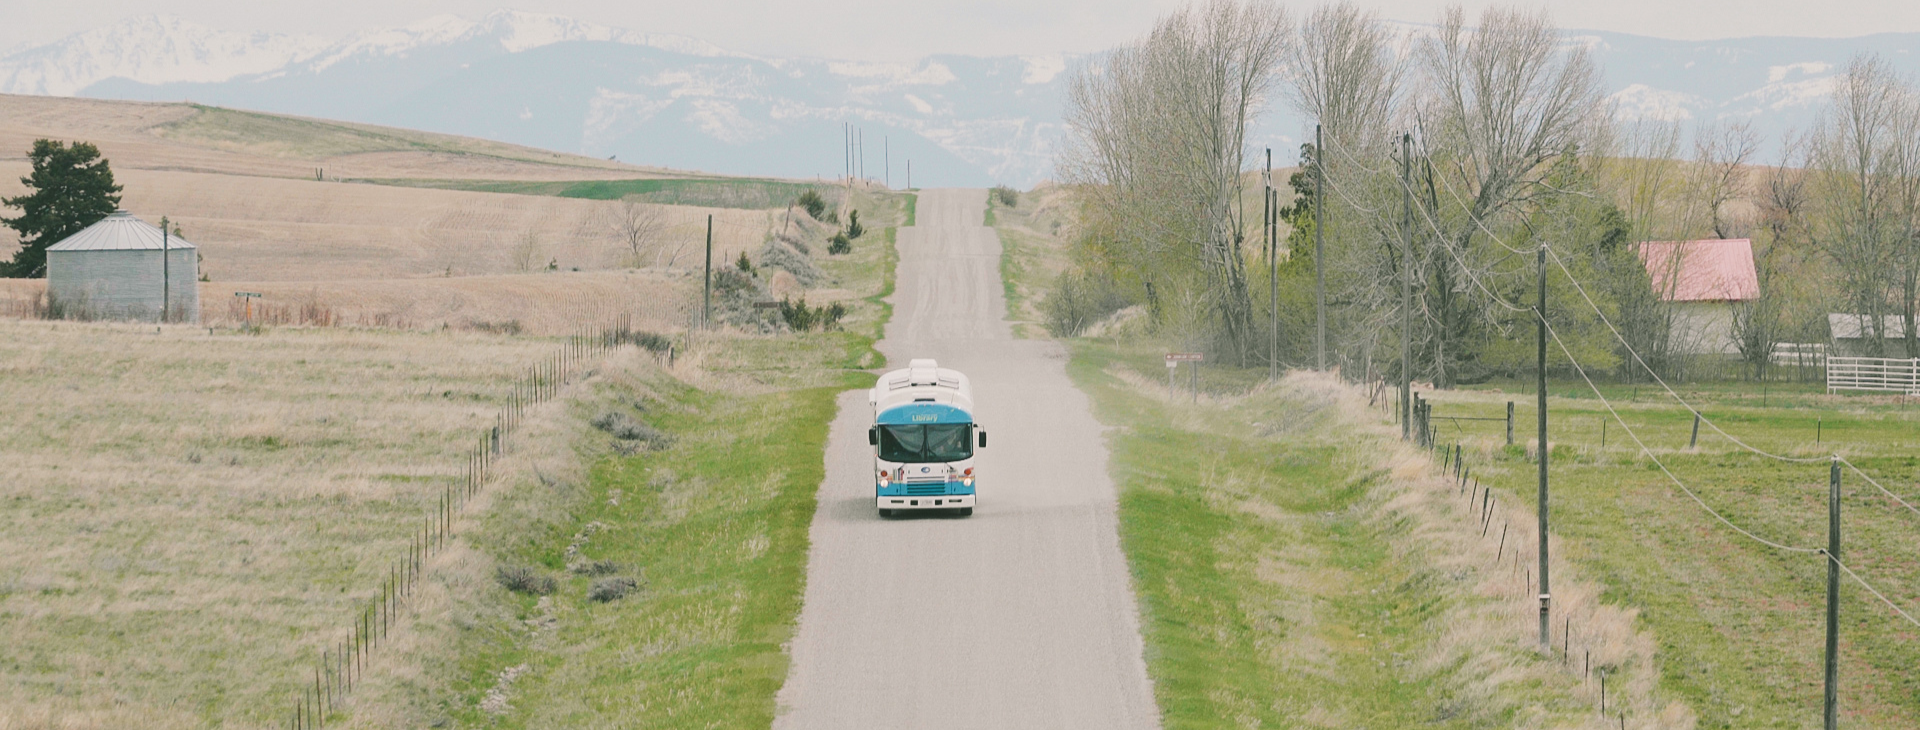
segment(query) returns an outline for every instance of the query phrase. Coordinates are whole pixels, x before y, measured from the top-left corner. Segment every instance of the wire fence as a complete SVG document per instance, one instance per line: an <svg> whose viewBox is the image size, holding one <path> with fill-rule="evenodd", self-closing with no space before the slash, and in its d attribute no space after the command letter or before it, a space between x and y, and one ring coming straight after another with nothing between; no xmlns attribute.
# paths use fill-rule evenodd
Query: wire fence
<svg viewBox="0 0 1920 730"><path fill-rule="evenodd" d="M510 383L509 391L492 424L475 436L457 478L440 489L432 512L424 516L410 538L406 551L388 568L375 596L326 642L315 662L311 682L296 690L285 726L298 730L321 729L347 706L348 699L363 681L367 664L375 651L388 644L405 607L415 600L422 580L431 569L431 559L448 549L457 536L455 526L467 505L495 479L499 460L513 451L516 435L531 409L561 396L564 388L621 345L640 342L650 336L632 331L630 317L620 324L564 337L559 352L532 366Z"/></svg>

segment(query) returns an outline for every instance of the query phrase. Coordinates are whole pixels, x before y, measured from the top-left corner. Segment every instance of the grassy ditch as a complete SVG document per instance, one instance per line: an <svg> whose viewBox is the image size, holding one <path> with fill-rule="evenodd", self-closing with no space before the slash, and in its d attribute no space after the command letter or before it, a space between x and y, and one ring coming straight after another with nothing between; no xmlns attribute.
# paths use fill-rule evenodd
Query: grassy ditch
<svg viewBox="0 0 1920 730"><path fill-rule="evenodd" d="M852 253L826 262L837 283L854 293L881 292L860 300L840 331L771 337L708 334L682 343L673 370L648 361L606 375L574 404L574 421L609 425L578 441L585 471L557 509L548 486L528 481L523 499L479 538L496 566L520 566L554 581L553 591L541 596L487 585L460 634L456 683L431 696L416 719L431 725L502 727L765 728L773 721L774 699L790 665L785 648L798 619L817 487L824 477L823 451L839 393L874 382L865 369L885 364L872 346L889 313L881 299L892 288L894 226L861 240ZM876 222L895 222L913 203L905 201L862 200ZM641 423L664 436L623 442L619 424ZM623 596L606 600L625 580L633 581Z"/></svg>
<svg viewBox="0 0 1920 730"><path fill-rule="evenodd" d="M1533 593L1515 555L1527 549L1518 528L1511 537L1481 533L1479 514L1426 455L1398 445L1353 389L1310 376L1292 375L1283 384L1188 402L1185 391L1168 392L1156 348L1076 339L1069 371L1094 401L1100 420L1117 427L1109 441L1120 499L1121 538L1140 594L1148 663L1166 727L1613 727L1624 710L1631 725L1687 722L1688 710L1652 694L1651 641L1633 631L1631 614L1599 603L1598 590L1561 566L1560 615L1575 617L1578 630L1548 658L1536 653ZM1611 674L1609 718L1599 715L1599 670ZM1494 509L1492 531L1523 515Z"/></svg>
<svg viewBox="0 0 1920 730"><path fill-rule="evenodd" d="M672 445L622 456L617 443L592 460L581 497L564 520L531 542L501 541L500 563L527 566L557 580L556 590L544 597L496 590L512 617L470 632L462 665L466 681L454 688L442 711L455 726L524 727L767 727L789 663L784 648L797 620L817 485L824 476L821 455L839 391L871 385L870 374L836 368L862 359L867 340L851 335L813 335L800 347L772 347L742 353L737 343L712 343L735 353L732 365L742 370L773 357L812 360L810 373L753 371L755 383L695 387L662 373L611 381L579 409L642 421L668 435ZM623 578L634 581L627 595L608 601L596 589Z"/></svg>
<svg viewBox="0 0 1920 730"><path fill-rule="evenodd" d="M1702 728L1798 728L1816 724L1821 713L1826 569L1821 557L1783 553L1744 539L1715 521L1681 491L1634 444L1581 382L1550 385L1554 520L1566 554L1607 582L1609 600L1642 607L1641 621L1661 639L1660 686L1697 708ZM1693 416L1654 386L1610 385L1602 389L1634 430L1676 476L1734 523L1775 541L1797 546L1826 545L1828 464L1781 462L1745 452L1705 425L1692 449ZM1839 452L1910 503L1920 504L1913 483L1920 464L1912 455L1920 444L1920 413L1897 397L1826 396L1815 387L1771 386L1764 400L1757 388L1716 384L1686 388L1682 394L1728 431L1758 448L1808 458ZM1850 581L1842 585L1840 691L1842 723L1875 727L1920 727L1920 633ZM1842 558L1910 612L1920 599L1920 518L1842 467ZM1506 401L1515 401L1518 444L1507 447L1502 422L1439 420L1442 441L1463 444L1476 471L1519 504L1533 505L1534 466L1529 457L1535 420L1532 395L1467 391L1430 394L1436 416L1504 417Z"/></svg>
<svg viewBox="0 0 1920 730"><path fill-rule="evenodd" d="M1008 315L1016 337L1046 337L1045 316L1040 307L1044 297L1044 288L1052 284L1066 265L1065 255L1055 236L1063 224L1059 209L1062 199L1060 192L1051 188L1041 188L1021 196L1016 205L1009 206L989 194L987 226L994 227L1002 246L1000 266Z"/></svg>

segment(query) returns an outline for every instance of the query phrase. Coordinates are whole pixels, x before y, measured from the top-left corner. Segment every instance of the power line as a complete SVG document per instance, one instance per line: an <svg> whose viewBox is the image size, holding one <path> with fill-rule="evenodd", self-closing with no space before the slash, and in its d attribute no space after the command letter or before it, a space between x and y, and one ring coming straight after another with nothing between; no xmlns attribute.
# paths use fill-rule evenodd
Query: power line
<svg viewBox="0 0 1920 730"><path fill-rule="evenodd" d="M1839 567L1864 588L1909 623L1920 628L1920 622L1894 603L1877 589L1863 579L1843 562L1824 549L1817 551L1826 555L1833 563Z"/></svg>
<svg viewBox="0 0 1920 730"><path fill-rule="evenodd" d="M1546 330L1602 404L1648 458L1677 486L1704 510L1726 526L1755 541L1780 550L1801 553L1812 553L1825 552L1820 548L1806 548L1790 546L1761 537L1737 525L1711 507L1673 473L1667 467L1640 438L1605 397L1573 355L1555 329L1549 323Z"/></svg>
<svg viewBox="0 0 1920 730"><path fill-rule="evenodd" d="M1826 457L1793 457L1771 453L1748 444L1724 430L1689 403L1670 387L1644 360L1600 309L1583 286L1558 256L1549 251L1551 257L1595 313L1639 364L1672 398L1718 433L1730 441L1755 454L1786 462L1797 463L1817 463Z"/></svg>
<svg viewBox="0 0 1920 730"><path fill-rule="evenodd" d="M1911 504L1886 488L1844 457L1840 457L1836 455L1835 458L1847 466L1864 479L1875 486L1884 494L1917 515L1920 515L1920 509Z"/></svg>

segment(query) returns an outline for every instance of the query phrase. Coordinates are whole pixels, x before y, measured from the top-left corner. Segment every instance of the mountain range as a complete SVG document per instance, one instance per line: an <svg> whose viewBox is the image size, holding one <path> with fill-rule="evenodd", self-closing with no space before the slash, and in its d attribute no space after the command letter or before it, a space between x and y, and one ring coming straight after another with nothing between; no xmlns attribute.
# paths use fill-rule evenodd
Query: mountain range
<svg viewBox="0 0 1920 730"><path fill-rule="evenodd" d="M557 16L500 10L475 20L440 15L400 28L370 30L333 41L305 36L222 31L163 16L136 17L0 56L0 92L137 100L178 101L454 133L644 164L731 174L800 178L840 176L845 171L845 124L856 128L865 153L853 163L869 178L905 186L910 159L913 185L1030 185L1049 176L1062 135L1066 80L1089 57L1062 54L1012 57L932 56L903 64L760 56L723 48L691 37L625 30ZM1920 33L1886 34L1850 39L1776 38L1680 41L1604 32L1569 31L1566 43L1585 45L1599 63L1619 117L1681 122L1748 118L1767 141L1762 155L1777 155L1785 131L1809 127L1850 58L1861 51L1878 53L1906 73L1920 72ZM1283 102L1272 105L1253 139L1289 162L1309 122Z"/></svg>

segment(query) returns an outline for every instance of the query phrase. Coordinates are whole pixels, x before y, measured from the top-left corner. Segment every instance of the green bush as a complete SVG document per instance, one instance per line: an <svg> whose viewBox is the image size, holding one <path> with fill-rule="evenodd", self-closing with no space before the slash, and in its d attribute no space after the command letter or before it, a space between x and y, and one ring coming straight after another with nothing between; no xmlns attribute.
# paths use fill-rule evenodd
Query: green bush
<svg viewBox="0 0 1920 730"><path fill-rule="evenodd" d="M821 220L827 208L826 202L817 191L810 189L801 194L796 201L810 216L817 220Z"/></svg>
<svg viewBox="0 0 1920 730"><path fill-rule="evenodd" d="M791 329L797 332L809 331L815 329L827 330L837 328L840 321L848 311L843 304L836 302L824 307L809 307L803 297L796 302L784 298L780 304L780 312L783 319Z"/></svg>
<svg viewBox="0 0 1920 730"><path fill-rule="evenodd" d="M848 239L857 239L866 231L860 222L857 210L852 210L849 215L847 228L845 232Z"/></svg>
<svg viewBox="0 0 1920 730"><path fill-rule="evenodd" d="M836 233L830 240L828 249L828 253L836 255L850 253L851 249L851 243L849 237L846 233Z"/></svg>
<svg viewBox="0 0 1920 730"><path fill-rule="evenodd" d="M751 274L754 270L752 265L746 253L742 251L736 263L737 268L741 271Z"/></svg>
<svg viewBox="0 0 1920 730"><path fill-rule="evenodd" d="M1018 191L1004 185L997 185L990 189L990 194L1002 205L1010 208L1017 207L1019 195Z"/></svg>

